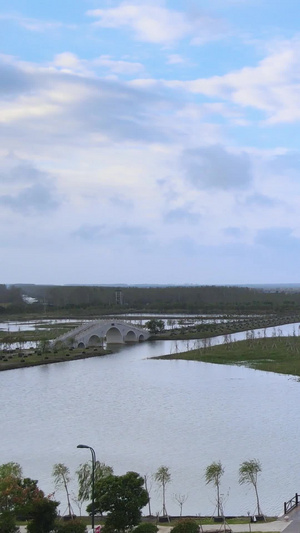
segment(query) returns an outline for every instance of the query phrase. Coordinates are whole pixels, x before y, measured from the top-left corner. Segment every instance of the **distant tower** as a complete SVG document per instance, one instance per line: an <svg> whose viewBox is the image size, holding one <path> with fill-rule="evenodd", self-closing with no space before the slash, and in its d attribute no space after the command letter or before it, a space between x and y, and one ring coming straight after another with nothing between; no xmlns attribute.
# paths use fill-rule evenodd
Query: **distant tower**
<svg viewBox="0 0 300 533"><path fill-rule="evenodd" d="M121 290L120 289L115 291L115 299L116 305L123 305L123 294Z"/></svg>

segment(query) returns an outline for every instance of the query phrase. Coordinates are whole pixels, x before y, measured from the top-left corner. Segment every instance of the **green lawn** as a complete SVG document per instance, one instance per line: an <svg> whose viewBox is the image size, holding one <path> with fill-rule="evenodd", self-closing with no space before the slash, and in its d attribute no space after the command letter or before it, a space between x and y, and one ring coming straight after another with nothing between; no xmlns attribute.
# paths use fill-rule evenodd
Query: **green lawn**
<svg viewBox="0 0 300 533"><path fill-rule="evenodd" d="M180 359L198 361L220 364L241 365L256 369L278 373L300 376L300 338L295 335L290 337L276 337L255 339L233 342L228 342L225 344L198 349L176 354L172 354L165 356L159 358L163 359Z"/></svg>

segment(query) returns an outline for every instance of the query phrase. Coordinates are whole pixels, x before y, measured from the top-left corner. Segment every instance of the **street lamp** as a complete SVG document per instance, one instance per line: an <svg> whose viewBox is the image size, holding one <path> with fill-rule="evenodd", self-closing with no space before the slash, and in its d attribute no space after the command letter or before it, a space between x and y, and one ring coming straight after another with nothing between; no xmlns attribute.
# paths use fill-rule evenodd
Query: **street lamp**
<svg viewBox="0 0 300 533"><path fill-rule="evenodd" d="M95 474L95 470L96 456L95 452L93 448L87 445L81 444L80 444L76 446L78 447L76 448L85 448L90 449L92 456L92 529L93 533L94 533L94 492Z"/></svg>

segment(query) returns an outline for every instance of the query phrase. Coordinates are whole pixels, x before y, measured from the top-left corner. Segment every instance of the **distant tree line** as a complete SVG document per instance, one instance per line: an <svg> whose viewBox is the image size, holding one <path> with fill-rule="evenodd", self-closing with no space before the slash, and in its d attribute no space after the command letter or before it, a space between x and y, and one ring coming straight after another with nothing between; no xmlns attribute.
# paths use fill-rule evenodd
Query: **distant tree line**
<svg viewBox="0 0 300 533"><path fill-rule="evenodd" d="M15 286L8 286L4 284L0 284L0 304L19 304L23 302L22 296L22 292L20 288Z"/></svg>
<svg viewBox="0 0 300 533"><path fill-rule="evenodd" d="M32 312L44 309L63 310L92 310L96 313L136 311L153 312L214 313L251 313L255 312L268 313L291 313L300 312L300 292L279 290L272 292L261 289L233 286L183 286L149 287L76 286L19 285L7 287L3 284L0 291L0 308L9 310L6 303L10 303L12 310L18 307L20 311L30 308ZM36 303L29 305L23 302L22 294L38 299ZM121 293L122 299L116 296Z"/></svg>
<svg viewBox="0 0 300 533"><path fill-rule="evenodd" d="M8 286L4 284L0 284L0 313L5 313L14 310L22 310L25 306L22 296L22 291L20 287L14 286Z"/></svg>

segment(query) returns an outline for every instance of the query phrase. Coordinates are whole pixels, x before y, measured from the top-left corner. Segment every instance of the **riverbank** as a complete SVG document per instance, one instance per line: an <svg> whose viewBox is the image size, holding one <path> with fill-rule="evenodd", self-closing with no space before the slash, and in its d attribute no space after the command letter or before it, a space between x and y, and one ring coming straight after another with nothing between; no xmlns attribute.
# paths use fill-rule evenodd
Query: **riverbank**
<svg viewBox="0 0 300 533"><path fill-rule="evenodd" d="M157 357L157 359L176 359L196 361L227 365L238 365L260 370L282 374L287 374L295 376L300 376L300 337L294 336L284 337L256 338L251 335L248 339L234 342L229 338L221 345L212 346L204 345L198 349Z"/></svg>
<svg viewBox="0 0 300 533"><path fill-rule="evenodd" d="M98 347L89 347L84 350L80 349L67 349L56 351L49 351L43 352L39 350L8 350L2 351L0 358L0 372L3 371L51 364L90 358L107 355L112 353L113 351Z"/></svg>
<svg viewBox="0 0 300 533"><path fill-rule="evenodd" d="M148 340L155 341L171 341L174 345L170 354L157 356L158 359L182 359L221 364L241 365L272 372L300 376L300 342L298 336L299 331L298 324L290 321L296 316L285 316L283 325L283 317L273 316L245 316L237 320L231 319L221 321L220 317L208 320L200 317L187 317L183 319L177 318L177 323L182 322L181 327L174 327L171 323L171 330L153 336ZM0 353L0 371L33 366L37 366L107 355L113 352L100 346L91 346L87 348L74 348L61 345L52 349L49 341L57 337L58 333L67 332L78 326L78 321L67 320L62 323L45 322L42 318L40 323L28 323L29 330L17 329L18 323L11 324L14 329L0 332L0 340L5 348ZM288 331L289 337L282 337L283 326L292 324ZM247 338L243 341L235 342L240 332L244 332ZM178 351L178 347L181 342L186 342L186 346ZM26 323L20 323L21 328L26 327ZM220 346L213 346L216 340ZM15 350L11 348L14 342ZM254 330L260 326L260 330Z"/></svg>

